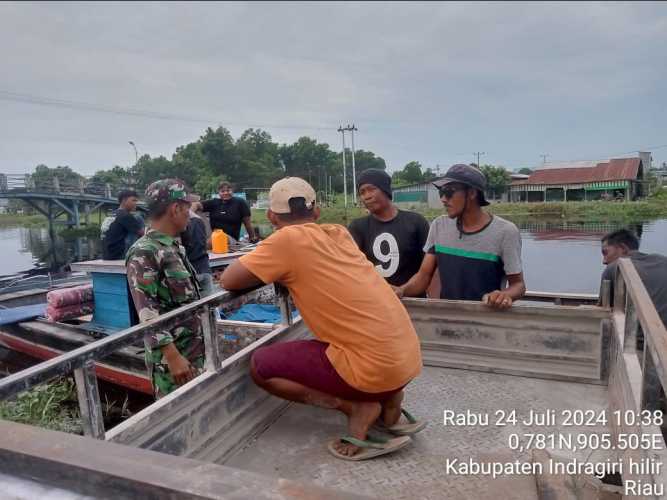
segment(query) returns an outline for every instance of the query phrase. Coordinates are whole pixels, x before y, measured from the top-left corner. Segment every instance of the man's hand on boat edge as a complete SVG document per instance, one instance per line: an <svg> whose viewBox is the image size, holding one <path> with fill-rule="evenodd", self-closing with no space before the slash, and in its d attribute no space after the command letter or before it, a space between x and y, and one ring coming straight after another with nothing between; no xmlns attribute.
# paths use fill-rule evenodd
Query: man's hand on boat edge
<svg viewBox="0 0 667 500"><path fill-rule="evenodd" d="M390 285L393 290L399 299L403 298L404 294L404 289L402 286L398 286Z"/></svg>
<svg viewBox="0 0 667 500"><path fill-rule="evenodd" d="M171 374L176 384L180 386L188 382L197 376L197 371L184 356L179 353L174 344L168 344L162 348L162 352L167 362Z"/></svg>
<svg viewBox="0 0 667 500"><path fill-rule="evenodd" d="M497 290L486 294L482 298L482 303L494 308L501 309L509 309L512 305L513 301L512 297L508 293L504 291Z"/></svg>

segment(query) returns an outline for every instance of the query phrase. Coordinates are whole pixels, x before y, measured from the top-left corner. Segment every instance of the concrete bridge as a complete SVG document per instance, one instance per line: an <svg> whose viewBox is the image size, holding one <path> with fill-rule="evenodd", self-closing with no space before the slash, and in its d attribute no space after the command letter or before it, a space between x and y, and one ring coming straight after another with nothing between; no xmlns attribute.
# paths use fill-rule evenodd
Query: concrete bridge
<svg viewBox="0 0 667 500"><path fill-rule="evenodd" d="M83 224L90 225L90 215L97 210L103 208L113 208L119 205L117 198L118 192L128 187L124 186L93 182L80 178L73 182L62 183L56 176L46 181L37 181L29 174L0 174L0 199L16 199L21 200L48 218L50 226L54 223L63 215L68 216L64 222L69 227L79 227Z"/></svg>

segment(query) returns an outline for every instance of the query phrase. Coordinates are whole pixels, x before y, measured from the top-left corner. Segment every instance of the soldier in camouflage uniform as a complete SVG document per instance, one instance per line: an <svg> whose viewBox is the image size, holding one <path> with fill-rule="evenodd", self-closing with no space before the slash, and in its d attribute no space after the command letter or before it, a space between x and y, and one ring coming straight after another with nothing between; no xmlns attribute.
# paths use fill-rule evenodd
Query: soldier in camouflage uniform
<svg viewBox="0 0 667 500"><path fill-rule="evenodd" d="M185 184L178 179L165 179L152 183L145 192L152 228L130 248L126 257L127 275L130 290L140 322L144 322L201 298L195 272L188 260L178 237L188 224L189 218L190 197L186 192ZM145 348L145 359L157 398L162 397L193 378L204 368L204 347L201 322L198 315L189 314L170 328L147 333L144 338Z"/></svg>

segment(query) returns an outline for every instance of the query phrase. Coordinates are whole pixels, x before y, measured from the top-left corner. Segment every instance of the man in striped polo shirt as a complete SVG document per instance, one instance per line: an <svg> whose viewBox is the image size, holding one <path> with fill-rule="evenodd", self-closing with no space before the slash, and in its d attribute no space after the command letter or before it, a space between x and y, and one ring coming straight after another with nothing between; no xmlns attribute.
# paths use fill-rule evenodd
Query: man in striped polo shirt
<svg viewBox="0 0 667 500"><path fill-rule="evenodd" d="M399 296L418 296L426 290L437 267L441 284L440 299L481 301L494 308L503 309L509 308L514 301L522 297L525 292L521 260L521 238L518 228L511 222L488 213L480 208L489 204L485 199L486 178L482 172L473 166L459 164L451 167L444 178L434 183L438 189L447 214L439 217L432 222L424 250L426 254L419 270L407 283L394 289Z"/></svg>

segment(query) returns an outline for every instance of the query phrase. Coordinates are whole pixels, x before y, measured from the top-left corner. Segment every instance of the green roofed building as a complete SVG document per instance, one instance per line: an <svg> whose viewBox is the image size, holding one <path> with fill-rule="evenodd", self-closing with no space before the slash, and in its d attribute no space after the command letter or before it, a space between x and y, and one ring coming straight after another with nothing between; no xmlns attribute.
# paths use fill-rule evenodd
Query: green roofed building
<svg viewBox="0 0 667 500"><path fill-rule="evenodd" d="M394 188L392 191L394 203L401 208L407 209L422 208L424 207L437 208L442 206L437 189L433 184L436 179L416 184Z"/></svg>
<svg viewBox="0 0 667 500"><path fill-rule="evenodd" d="M560 163L548 163L537 169L526 179L514 180L510 186L509 201L516 202L582 201L619 199L628 200L635 200L645 195L646 173L650 170L651 156L650 152L641 152L636 157L613 159L602 161L587 161Z"/></svg>

